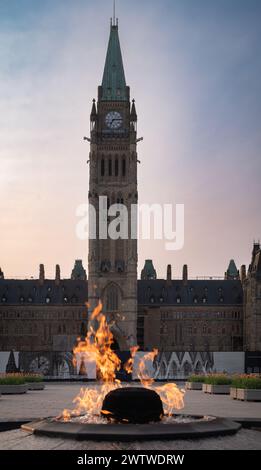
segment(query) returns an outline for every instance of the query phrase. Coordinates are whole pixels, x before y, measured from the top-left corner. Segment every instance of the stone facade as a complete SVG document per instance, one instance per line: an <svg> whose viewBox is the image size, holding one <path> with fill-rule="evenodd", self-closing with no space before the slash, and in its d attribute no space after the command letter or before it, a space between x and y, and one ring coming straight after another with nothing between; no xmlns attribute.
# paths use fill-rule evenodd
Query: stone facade
<svg viewBox="0 0 261 470"><path fill-rule="evenodd" d="M207 280L192 280L185 278L178 280L171 280L169 266L167 279L157 279L155 270L152 279L143 268L143 279L137 281L137 291L138 313L135 326L137 333L137 342L142 350L150 350L155 347L162 351L234 351L258 349L259 345L256 339L258 335L251 327L251 315L258 315L259 304L244 298L249 289L249 283L253 282L253 271L243 280L244 290L240 279ZM1 278L0 283L0 349L5 352L10 350L39 352L44 351L64 352L71 351L78 336L84 337L87 331L88 315L86 304L89 298L88 291L89 281L73 279L65 280L61 279L49 280L44 278L44 269L41 265L39 280L12 280ZM116 335L116 347L122 350L129 349L128 345L121 346ZM187 266L183 271L187 277Z"/></svg>
<svg viewBox="0 0 261 470"><path fill-rule="evenodd" d="M85 336L87 331L87 309L84 304L88 298L87 282L80 280L49 280L43 278L43 266L40 267L40 280L0 280L0 350L5 351L13 350L20 351L71 351L79 336Z"/></svg>
<svg viewBox="0 0 261 470"><path fill-rule="evenodd" d="M138 341L143 350L150 350L154 347L164 351L240 351L243 347L243 292L240 278L217 280L191 280L187 278L188 268L184 266L182 280L171 280L170 266L167 268L167 280L155 280L156 270L153 271L153 277L151 277L151 261L147 280L144 267L143 272L143 279L138 282Z"/></svg>
<svg viewBox="0 0 261 470"><path fill-rule="evenodd" d="M243 279L244 299L244 349L247 351L261 351L261 251L259 243L254 243L251 262L249 267L247 276Z"/></svg>

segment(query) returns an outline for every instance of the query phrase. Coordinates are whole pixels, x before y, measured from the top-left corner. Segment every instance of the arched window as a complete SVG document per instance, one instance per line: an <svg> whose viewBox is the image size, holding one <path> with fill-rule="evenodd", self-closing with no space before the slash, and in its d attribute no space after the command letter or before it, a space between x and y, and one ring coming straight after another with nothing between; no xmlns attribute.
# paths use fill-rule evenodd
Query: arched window
<svg viewBox="0 0 261 470"><path fill-rule="evenodd" d="M115 176L118 177L119 173L119 162L117 157L115 160Z"/></svg>
<svg viewBox="0 0 261 470"><path fill-rule="evenodd" d="M105 175L105 163L104 159L102 159L101 164L101 177L104 177Z"/></svg>
<svg viewBox="0 0 261 470"><path fill-rule="evenodd" d="M114 286L110 286L107 292L107 299L106 306L108 311L117 311L119 308L119 302L118 289L117 287L113 285Z"/></svg>
<svg viewBox="0 0 261 470"><path fill-rule="evenodd" d="M125 177L126 175L126 162L125 157L122 162L122 176Z"/></svg>

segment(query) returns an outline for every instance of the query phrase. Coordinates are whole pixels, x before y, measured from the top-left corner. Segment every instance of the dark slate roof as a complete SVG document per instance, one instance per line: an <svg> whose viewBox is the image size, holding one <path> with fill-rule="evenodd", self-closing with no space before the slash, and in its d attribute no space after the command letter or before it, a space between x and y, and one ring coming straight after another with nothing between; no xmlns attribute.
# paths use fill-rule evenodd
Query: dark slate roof
<svg viewBox="0 0 261 470"><path fill-rule="evenodd" d="M45 280L43 285L40 285L39 280L12 280L4 279L0 281L0 305L7 304L11 305L24 304L28 305L35 304L45 304L49 305L62 304L77 304L84 305L88 298L88 287L86 281L76 280L61 280L59 286L55 286L55 280Z"/></svg>
<svg viewBox="0 0 261 470"><path fill-rule="evenodd" d="M205 305L238 305L242 304L243 298L243 293L241 281L237 280L189 280L185 286L182 280L174 280L169 283L164 280L142 280L138 282L138 304L151 306L154 305Z"/></svg>
<svg viewBox="0 0 261 470"><path fill-rule="evenodd" d="M146 306L169 305L240 305L242 304L243 294L241 282L238 280L189 280L186 286L182 280L173 280L170 284L165 280L138 280L138 304ZM84 305L88 298L88 282L79 280L61 280L59 286L56 286L54 280L45 280L43 285L40 285L39 280L12 280L4 279L0 281L0 306L4 304L13 305L22 304L29 305L33 304L58 305L70 305L74 304Z"/></svg>

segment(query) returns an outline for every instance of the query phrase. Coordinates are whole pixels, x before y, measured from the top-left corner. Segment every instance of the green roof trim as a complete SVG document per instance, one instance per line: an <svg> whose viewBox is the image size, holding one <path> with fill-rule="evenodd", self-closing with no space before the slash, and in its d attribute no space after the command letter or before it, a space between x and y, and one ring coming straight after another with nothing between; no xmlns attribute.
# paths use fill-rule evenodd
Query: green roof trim
<svg viewBox="0 0 261 470"><path fill-rule="evenodd" d="M128 101L128 96L123 63L120 44L119 36L118 31L118 25L111 25L110 35L106 59L103 76L102 84L102 88L101 101Z"/></svg>

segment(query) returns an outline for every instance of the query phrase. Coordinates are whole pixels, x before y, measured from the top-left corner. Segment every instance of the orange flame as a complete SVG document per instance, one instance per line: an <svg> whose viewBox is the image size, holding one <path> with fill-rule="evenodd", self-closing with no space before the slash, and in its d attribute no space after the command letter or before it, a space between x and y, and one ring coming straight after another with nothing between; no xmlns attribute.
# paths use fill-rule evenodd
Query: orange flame
<svg viewBox="0 0 261 470"><path fill-rule="evenodd" d="M154 389L159 395L162 401L164 407L164 411L167 416L172 416L175 409L182 409L184 406L184 391L180 390L175 383L167 383L167 384L160 386L155 386Z"/></svg>
<svg viewBox="0 0 261 470"><path fill-rule="evenodd" d="M79 341L78 345L74 349L74 357L80 356L81 360L87 363L91 361L95 361L99 376L102 381L106 383L114 382L116 378L116 372L121 368L121 362L118 356L111 348L114 341L113 335L111 332L105 316L102 313L102 304L100 303L94 310L90 318L92 321L96 321L98 326L97 331L94 330L93 326L91 326L84 341Z"/></svg>
<svg viewBox="0 0 261 470"><path fill-rule="evenodd" d="M135 346L130 349L131 355L131 356L125 364L124 366L124 370L129 374L131 374L133 371L134 359L138 350L139 350L139 346Z"/></svg>
<svg viewBox="0 0 261 470"><path fill-rule="evenodd" d="M98 376L102 382L101 387L93 386L89 386L85 388L81 388L80 392L73 401L75 408L73 411L66 410L57 418L66 422L70 421L73 417L84 415L94 417L100 415L101 411L103 415L108 414L102 407L105 396L111 391L122 386L120 381L116 379L117 372L121 367L121 362L118 356L112 349L112 345L114 341L113 335L102 311L102 304L100 301L90 316L90 321L94 324L90 326L85 340L78 339L78 343L74 350L74 364L81 363L86 367L86 364L95 362ZM154 380L149 369L158 354L158 350L155 349L140 358L138 365L138 378L143 386L155 390L160 396L164 406L164 410L167 415L172 415L174 409L181 409L184 405L183 400L184 392L178 389L176 384L171 383L161 386L153 386ZM137 345L130 350L131 356L124 366L124 370L131 374L133 371L134 361L139 347Z"/></svg>
<svg viewBox="0 0 261 470"><path fill-rule="evenodd" d="M158 354L158 350L154 349L153 351L148 353L141 358L138 367L138 377L144 387L148 387L149 388L154 382L154 380L148 370L148 365L153 363L155 359L155 358Z"/></svg>

